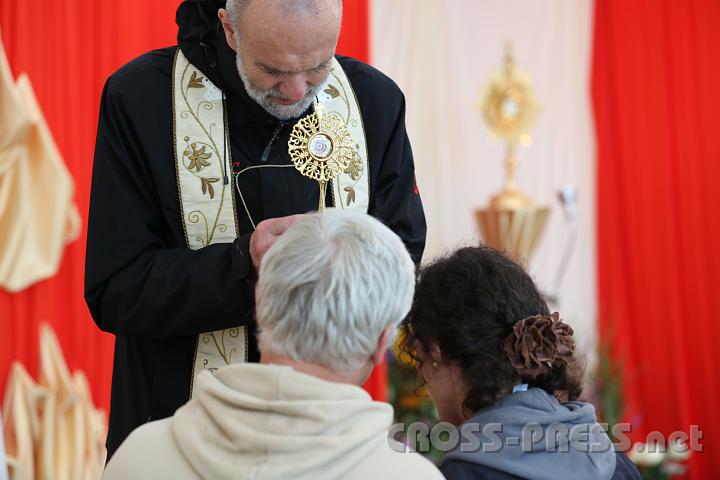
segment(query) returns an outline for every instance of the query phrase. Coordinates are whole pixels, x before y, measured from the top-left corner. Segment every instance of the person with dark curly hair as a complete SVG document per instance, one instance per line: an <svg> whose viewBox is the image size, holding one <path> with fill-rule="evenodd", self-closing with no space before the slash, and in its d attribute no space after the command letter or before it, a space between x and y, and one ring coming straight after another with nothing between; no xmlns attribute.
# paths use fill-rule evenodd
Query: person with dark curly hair
<svg viewBox="0 0 720 480"><path fill-rule="evenodd" d="M620 479L641 478L637 469L621 451L616 453L606 432L597 422L593 405L578 401L581 392L583 368L576 354L572 328L561 320L558 313L551 314L545 301L532 280L522 267L498 251L483 246L463 248L421 270L411 312L404 324L403 350L413 358L443 421L459 427L460 441L444 460L441 469L447 479Z"/></svg>

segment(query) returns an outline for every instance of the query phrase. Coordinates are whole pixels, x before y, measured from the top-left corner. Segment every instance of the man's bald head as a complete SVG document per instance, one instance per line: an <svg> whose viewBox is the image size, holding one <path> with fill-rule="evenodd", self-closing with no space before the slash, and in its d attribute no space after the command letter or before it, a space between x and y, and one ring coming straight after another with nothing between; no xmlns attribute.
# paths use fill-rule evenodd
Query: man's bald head
<svg viewBox="0 0 720 480"><path fill-rule="evenodd" d="M242 41L246 38L251 41L275 44L282 47L281 43L305 46L310 46L328 37L337 37L339 34L342 16L342 2L338 0L227 0L227 11L230 22L238 37L238 41Z"/></svg>
<svg viewBox="0 0 720 480"><path fill-rule="evenodd" d="M262 4L262 8L273 7L279 10L284 16L293 17L302 15L309 16L319 16L330 7L330 11L342 16L342 0L260 0L258 3ZM237 26L246 9L253 3L253 0L227 0L226 9L233 24Z"/></svg>

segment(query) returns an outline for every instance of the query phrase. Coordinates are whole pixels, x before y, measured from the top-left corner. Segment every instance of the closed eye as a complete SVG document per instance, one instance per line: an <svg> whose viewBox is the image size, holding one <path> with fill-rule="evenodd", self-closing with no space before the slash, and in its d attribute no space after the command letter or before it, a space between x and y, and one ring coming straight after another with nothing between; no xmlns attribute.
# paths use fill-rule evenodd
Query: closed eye
<svg viewBox="0 0 720 480"><path fill-rule="evenodd" d="M330 60L326 60L326 61L322 63L318 66L311 70L315 73L323 73L328 68L330 64Z"/></svg>
<svg viewBox="0 0 720 480"><path fill-rule="evenodd" d="M279 77L286 75L294 74L296 72L290 72L282 71L260 63L255 64L264 71L263 72L267 74L272 76ZM318 74L324 73L328 68L330 64L332 58L323 62L316 67L309 70L308 71Z"/></svg>
<svg viewBox="0 0 720 480"><path fill-rule="evenodd" d="M263 71L268 74L274 76L280 76L284 73L278 70L262 66Z"/></svg>

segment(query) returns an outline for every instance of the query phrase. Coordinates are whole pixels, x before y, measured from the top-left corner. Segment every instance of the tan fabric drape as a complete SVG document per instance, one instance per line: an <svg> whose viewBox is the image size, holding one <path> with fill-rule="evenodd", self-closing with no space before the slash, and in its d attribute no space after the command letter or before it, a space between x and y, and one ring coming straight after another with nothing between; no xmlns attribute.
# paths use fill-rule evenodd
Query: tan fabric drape
<svg viewBox="0 0 720 480"><path fill-rule="evenodd" d="M40 336L40 367L39 382L35 382L20 363L14 363L3 401L3 426L8 466L11 480L47 479L52 480L92 480L100 478L104 466L106 453L104 445L106 433L104 413L94 408L85 376L80 372L70 373L60 349L58 341L50 327L42 325Z"/></svg>
<svg viewBox="0 0 720 480"><path fill-rule="evenodd" d="M0 480L8 480L6 462L5 458L4 439L2 423L2 416L0 413Z"/></svg>
<svg viewBox="0 0 720 480"><path fill-rule="evenodd" d="M73 181L54 142L38 104L28 77L23 74L14 82L1 42L0 45L0 287L12 292L20 291L35 282L53 276L58 270L64 246L78 236L80 228L80 217L73 201Z"/></svg>

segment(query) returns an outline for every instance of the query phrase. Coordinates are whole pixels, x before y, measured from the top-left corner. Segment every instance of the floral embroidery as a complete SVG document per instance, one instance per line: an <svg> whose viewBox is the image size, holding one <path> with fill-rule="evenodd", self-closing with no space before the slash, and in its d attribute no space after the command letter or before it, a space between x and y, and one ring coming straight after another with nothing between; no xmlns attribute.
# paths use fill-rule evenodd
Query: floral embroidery
<svg viewBox="0 0 720 480"><path fill-rule="evenodd" d="M344 173L349 174L353 181L357 181L361 174L363 169L362 163L358 160L356 155L353 161L344 171Z"/></svg>
<svg viewBox="0 0 720 480"><path fill-rule="evenodd" d="M239 336L243 327L234 327L232 328L218 331L202 333L200 337L203 343L208 344L212 343L222 359L226 366L234 362L232 356L238 351L237 347L232 347L232 339L237 339ZM226 335L230 336L229 341L232 348L228 350L228 345L226 345ZM203 365L207 367L208 363L206 358ZM213 371L212 367L207 369ZM245 361L244 359L240 361Z"/></svg>
<svg viewBox="0 0 720 480"><path fill-rule="evenodd" d="M193 150L191 151L187 149L184 151L184 155L190 160L190 165L189 163L188 169L192 171L194 167L198 173L205 167L210 166L210 162L205 161L211 158L211 153L205 153L206 147L204 144L198 151L196 143L192 143L189 147Z"/></svg>
<svg viewBox="0 0 720 480"><path fill-rule="evenodd" d="M355 202L355 191L354 187L350 186L346 186L348 187L344 187L344 191L347 192L347 196L346 203L348 206L352 203Z"/></svg>
<svg viewBox="0 0 720 480"><path fill-rule="evenodd" d="M223 102L223 93L201 72L190 64L178 49L173 70L173 106L177 178L183 224L187 246L194 250L221 242L230 243L237 236L236 214L231 185L220 180L225 172L223 162L227 159L232 162L227 148ZM197 338L193 363L190 394L192 398L196 375L203 370L213 372L230 363L247 361L248 341L247 330L244 326L230 329L201 333Z"/></svg>
<svg viewBox="0 0 720 480"><path fill-rule="evenodd" d="M214 121L216 106L214 102L222 102L222 91L215 87L209 79L201 75L199 71L193 70L188 63L180 76L180 85L186 85L179 91L186 108L180 111L179 116L181 120L192 121L199 129L198 133L201 140L193 135L192 139L187 134L184 138L186 145L182 155L187 159L183 164L186 169L199 179L199 188L203 195L208 195L211 200L215 198L216 190L213 184L219 181L217 169L222 168L221 163L213 160L222 158L215 140L213 130L218 127L218 122ZM205 236L198 236L197 240L204 246L210 245L213 241L217 232L223 232L227 230L227 226L220 221L226 194L226 184L219 186L219 203L203 207L202 212L194 210L194 216L187 215L187 220L191 223L203 222ZM200 176L199 172L213 171L217 176ZM205 91L194 94L191 94L191 89L201 89ZM219 128L225 128L221 123Z"/></svg>
<svg viewBox="0 0 720 480"><path fill-rule="evenodd" d="M209 193L211 199L215 198L214 197L214 189L212 184L220 180L216 177L207 178L201 177L201 186L203 194Z"/></svg>
<svg viewBox="0 0 720 480"><path fill-rule="evenodd" d="M203 88L203 77L197 75L197 72L193 71L187 85L187 88Z"/></svg>
<svg viewBox="0 0 720 480"><path fill-rule="evenodd" d="M339 90L334 86L329 84L327 85L329 86L322 91L326 93L327 94L332 98L337 98L340 94Z"/></svg>

